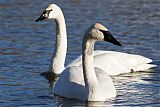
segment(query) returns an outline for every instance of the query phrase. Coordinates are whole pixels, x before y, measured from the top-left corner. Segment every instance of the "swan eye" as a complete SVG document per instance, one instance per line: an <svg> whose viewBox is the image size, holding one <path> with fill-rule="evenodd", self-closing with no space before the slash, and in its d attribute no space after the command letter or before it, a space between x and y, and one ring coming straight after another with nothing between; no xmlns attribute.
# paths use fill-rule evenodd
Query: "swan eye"
<svg viewBox="0 0 160 107"><path fill-rule="evenodd" d="M52 10L53 9L49 10L51 13Z"/></svg>
<svg viewBox="0 0 160 107"><path fill-rule="evenodd" d="M47 17L45 18L49 17L49 15L52 10L53 9L49 10L45 10L43 13L43 17Z"/></svg>
<svg viewBox="0 0 160 107"><path fill-rule="evenodd" d="M50 13L52 10L51 8L51 10L47 10L43 11L42 15L37 19L36 18L35 22L42 21L48 18Z"/></svg>
<svg viewBox="0 0 160 107"><path fill-rule="evenodd" d="M48 14L46 13L42 15L44 16L42 17L48 17Z"/></svg>

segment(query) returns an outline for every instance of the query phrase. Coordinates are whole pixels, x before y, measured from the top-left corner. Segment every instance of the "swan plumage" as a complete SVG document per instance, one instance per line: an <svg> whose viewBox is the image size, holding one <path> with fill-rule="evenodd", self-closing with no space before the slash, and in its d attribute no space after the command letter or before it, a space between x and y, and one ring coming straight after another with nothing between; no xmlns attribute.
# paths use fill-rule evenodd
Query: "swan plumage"
<svg viewBox="0 0 160 107"><path fill-rule="evenodd" d="M110 35L105 35L101 32L98 30L100 29L104 27L104 26L98 28L94 25L96 25L100 23L96 23L91 26L87 32L84 37L82 46L83 48L82 50L83 56L82 60L83 64L79 66L75 66L69 67L63 71L55 85L54 89L54 93L63 97L71 98L75 98L80 100L89 101L104 101L108 99L108 98L112 98L116 97L116 90L114 86L113 82L110 76L103 70L96 67L94 67L93 62L94 62L93 55L94 46L95 41L100 41L104 40L105 42L105 39L103 39L103 36L108 36ZM115 43L117 45L121 45L115 40L116 41L111 43Z"/></svg>
<svg viewBox="0 0 160 107"><path fill-rule="evenodd" d="M87 93L85 89L84 77L82 69L82 66L72 66L74 67L69 67L63 71L56 83L54 89L54 93L57 95L68 98L75 98L81 100L86 100L87 98L86 93ZM102 87L105 98L104 100L116 97L116 90L114 86L113 82L110 76L104 71L100 69L95 67L95 71L97 79L100 84L101 88ZM96 101L98 101L97 99ZM106 84L103 84L104 83Z"/></svg>
<svg viewBox="0 0 160 107"><path fill-rule="evenodd" d="M132 71L143 71L156 66L157 65L149 64L153 61L151 59L138 55L123 53L124 52L105 51L96 50L95 52L94 50L94 66L101 69L105 70L109 75L116 75L124 73L128 73ZM42 14L36 21L41 21L47 19L53 19L56 21L57 35L56 45L53 57L51 61L50 68L51 71L55 74L61 74L67 67L78 66L82 65L82 57L80 56L65 67L64 66L66 56L67 48L67 37L65 21L62 10L55 4L50 4ZM109 29L103 28L101 28L107 30Z"/></svg>
<svg viewBox="0 0 160 107"><path fill-rule="evenodd" d="M148 64L152 62L152 60L148 58L138 55L123 53L122 52L108 51L97 50L95 51L94 52L94 63L95 67L100 68L107 72L107 74L112 75L117 75L125 73L127 73L135 71L143 71L153 67L155 67L156 66L152 64ZM67 67L77 66L81 66L82 64L82 56L79 56L78 58L70 62L68 66L67 64Z"/></svg>

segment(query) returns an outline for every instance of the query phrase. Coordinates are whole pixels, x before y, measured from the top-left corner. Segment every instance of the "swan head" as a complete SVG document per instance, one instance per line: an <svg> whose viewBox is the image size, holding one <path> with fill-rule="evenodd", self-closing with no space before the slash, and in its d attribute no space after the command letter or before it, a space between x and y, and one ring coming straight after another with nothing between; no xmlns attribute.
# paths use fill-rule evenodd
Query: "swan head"
<svg viewBox="0 0 160 107"><path fill-rule="evenodd" d="M104 41L109 42L116 45L121 46L121 43L115 39L106 27L99 23L96 23L92 25L89 29L89 31L88 38L95 41Z"/></svg>
<svg viewBox="0 0 160 107"><path fill-rule="evenodd" d="M62 13L61 8L60 10L60 6L59 8L56 4L50 4L43 12L41 16L35 20L35 22L42 21L46 19L57 19Z"/></svg>

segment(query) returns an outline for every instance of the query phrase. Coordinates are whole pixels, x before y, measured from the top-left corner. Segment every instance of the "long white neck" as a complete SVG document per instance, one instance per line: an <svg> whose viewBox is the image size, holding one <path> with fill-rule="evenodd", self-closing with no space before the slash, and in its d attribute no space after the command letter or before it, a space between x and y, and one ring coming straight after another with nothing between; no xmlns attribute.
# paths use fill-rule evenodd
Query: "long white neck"
<svg viewBox="0 0 160 107"><path fill-rule="evenodd" d="M83 69L85 84L87 85L91 85L88 83L92 82L93 83L97 82L97 80L95 72L93 62L94 64L93 59L93 55L94 45L94 41L93 41L87 40L89 41L83 42L83 53L82 51L83 54L82 55Z"/></svg>
<svg viewBox="0 0 160 107"><path fill-rule="evenodd" d="M55 19L56 21L56 42L54 52L50 66L50 71L51 69L53 73L56 74L60 74L64 69L65 60L66 56L67 48L67 37L66 26L64 17L62 11L61 12L61 13L57 19Z"/></svg>
<svg viewBox="0 0 160 107"><path fill-rule="evenodd" d="M87 94L85 94L89 96L86 96L87 100L90 101L98 100L98 99L101 100L101 96L102 96L101 93L100 89L96 75L93 62L93 53L95 41L93 40L87 40L85 41L84 39L82 46L83 44L82 48L83 46L83 54L82 58L84 59L82 59L83 65L83 70L85 85L86 91L87 89ZM100 98L97 99L97 98L98 95Z"/></svg>

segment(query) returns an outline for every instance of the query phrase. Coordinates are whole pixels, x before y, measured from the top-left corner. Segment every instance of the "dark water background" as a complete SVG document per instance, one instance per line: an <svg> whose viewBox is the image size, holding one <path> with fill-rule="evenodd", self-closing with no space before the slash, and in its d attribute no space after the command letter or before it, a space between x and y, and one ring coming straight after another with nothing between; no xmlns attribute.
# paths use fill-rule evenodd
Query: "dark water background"
<svg viewBox="0 0 160 107"><path fill-rule="evenodd" d="M75 106L94 106L98 105L109 106L160 106L160 0L92 0L88 1L84 0L33 0L0 0L0 106L62 106L66 107ZM100 22L107 26L111 33L123 43L123 49L106 43L97 43L96 49L109 50L131 53L142 55L153 59L153 63L157 65L156 68L149 72L132 73L113 77L114 82L117 89L118 95L114 100L103 102L86 103L80 101L57 97L53 95L52 88L46 79L39 74L48 71L50 61L54 49L55 37L55 24L53 20L37 23L33 22L50 3L56 3L63 9L66 20L68 35L68 50L66 64L67 64L73 59L81 53L81 43L84 32L89 26L95 22Z"/></svg>

